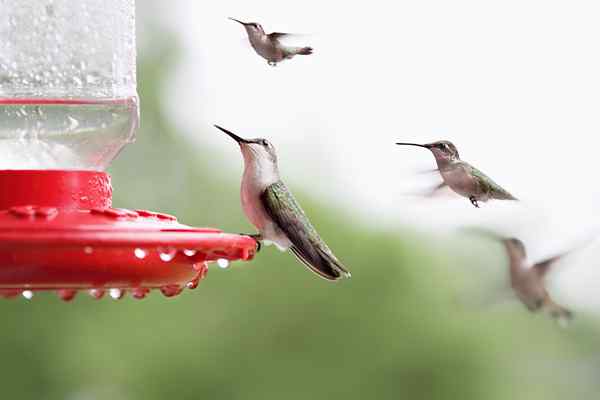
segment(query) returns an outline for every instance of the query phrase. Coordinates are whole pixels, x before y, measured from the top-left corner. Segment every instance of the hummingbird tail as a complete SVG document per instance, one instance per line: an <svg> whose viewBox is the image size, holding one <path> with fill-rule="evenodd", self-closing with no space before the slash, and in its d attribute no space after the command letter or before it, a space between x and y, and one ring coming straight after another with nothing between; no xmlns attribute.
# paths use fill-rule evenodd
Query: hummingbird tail
<svg viewBox="0 0 600 400"><path fill-rule="evenodd" d="M302 262L305 266L318 275L327 280L334 281L343 278L349 278L351 275L339 261L319 249L318 248L316 256L302 251L298 246L293 246L289 248L301 263Z"/></svg>
<svg viewBox="0 0 600 400"><path fill-rule="evenodd" d="M309 55L313 54L313 48L311 47L302 47L297 50L297 54L302 55Z"/></svg>
<svg viewBox="0 0 600 400"><path fill-rule="evenodd" d="M554 319L561 325L567 325L573 318L573 313L569 310L563 307L548 299L545 305L545 309L550 315Z"/></svg>

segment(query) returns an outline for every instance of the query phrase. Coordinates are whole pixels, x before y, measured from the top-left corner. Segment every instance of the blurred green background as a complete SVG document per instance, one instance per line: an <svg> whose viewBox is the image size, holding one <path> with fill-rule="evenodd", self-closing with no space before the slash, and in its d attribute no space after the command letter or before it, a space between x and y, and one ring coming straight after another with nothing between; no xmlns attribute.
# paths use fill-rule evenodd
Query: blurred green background
<svg viewBox="0 0 600 400"><path fill-rule="evenodd" d="M81 293L72 303L64 303L51 294L37 295L33 301L0 301L3 328L0 332L1 394L6 399L226 399L528 399L591 398L599 392L598 323L588 316L579 316L569 329L560 329L548 317L531 315L517 302L499 307L492 306L496 284L479 271L483 260L498 270L502 269L501 249L488 244L436 238L408 229L382 230L355 222L351 215L336 210L335 204L318 204L307 192L294 191L320 232L351 270L354 278L334 285L319 279L298 264L292 256L267 247L250 263L235 263L227 271L213 267L198 289L168 300L156 292L144 300L95 301ZM239 206L241 159L233 161L186 142L185 136L174 130L161 105L161 87L178 57L176 42L165 33L154 30L153 51L139 54L139 90L142 107L142 121L137 143L124 151L111 168L116 206L153 209L175 214L187 224L218 227L231 232L252 232ZM240 175L224 173L232 162L240 165Z"/></svg>

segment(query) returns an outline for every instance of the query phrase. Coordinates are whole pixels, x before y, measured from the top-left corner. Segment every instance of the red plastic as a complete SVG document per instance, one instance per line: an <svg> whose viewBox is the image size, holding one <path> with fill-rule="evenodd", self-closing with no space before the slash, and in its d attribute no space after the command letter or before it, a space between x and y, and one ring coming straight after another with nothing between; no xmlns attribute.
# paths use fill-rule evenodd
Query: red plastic
<svg viewBox="0 0 600 400"><path fill-rule="evenodd" d="M31 290L57 290L59 297L66 301L72 300L79 289L89 289L93 298L102 298L110 288L112 298L120 298L130 289L134 298L143 299L151 288L159 288L167 298L177 295L186 287L193 290L206 275L208 262L220 259L235 260L249 260L255 255L256 243L251 237L226 233L214 228L194 228L178 223L174 216L143 210L131 210L110 208L112 191L109 176L103 172L85 171L0 171L0 237L0 295L12 297L21 293L29 297Z"/></svg>
<svg viewBox="0 0 600 400"><path fill-rule="evenodd" d="M110 178L106 173L93 171L30 170L0 170L0 210L26 205L48 206L71 209L80 208L84 209L97 208L106 208L111 206L112 198L112 189Z"/></svg>

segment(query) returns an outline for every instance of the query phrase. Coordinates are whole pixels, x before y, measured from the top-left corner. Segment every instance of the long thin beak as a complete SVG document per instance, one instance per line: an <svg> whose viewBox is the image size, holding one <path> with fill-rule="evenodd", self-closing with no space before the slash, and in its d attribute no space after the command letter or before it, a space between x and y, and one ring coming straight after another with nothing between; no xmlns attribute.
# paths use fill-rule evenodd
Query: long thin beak
<svg viewBox="0 0 600 400"><path fill-rule="evenodd" d="M243 25L245 25L247 24L243 22L234 18L230 17L229 18L229 19L239 23Z"/></svg>
<svg viewBox="0 0 600 400"><path fill-rule="evenodd" d="M429 146L427 145L412 143L398 142L397 145L402 145L413 146L425 148L429 149Z"/></svg>
<svg viewBox="0 0 600 400"><path fill-rule="evenodd" d="M227 130L217 125L214 125L214 128L215 127L223 132L229 136L233 139L239 144L246 143L250 143L250 141L246 139L240 137L230 131Z"/></svg>

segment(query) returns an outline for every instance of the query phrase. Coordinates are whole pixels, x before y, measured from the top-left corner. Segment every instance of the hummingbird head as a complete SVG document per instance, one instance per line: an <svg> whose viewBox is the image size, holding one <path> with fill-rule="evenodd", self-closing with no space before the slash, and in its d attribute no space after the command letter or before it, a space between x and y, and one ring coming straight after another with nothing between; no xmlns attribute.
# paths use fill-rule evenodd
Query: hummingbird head
<svg viewBox="0 0 600 400"><path fill-rule="evenodd" d="M432 152L436 158L446 159L449 161L458 160L460 159L458 151L455 145L449 141L445 140L442 140L424 145Z"/></svg>
<svg viewBox="0 0 600 400"><path fill-rule="evenodd" d="M395 143L398 145L405 145L421 147L429 149L432 152L438 163L438 165L445 164L455 161L460 159L458 151L455 145L449 141L445 140L440 140L442 141L438 141L426 144L406 143Z"/></svg>
<svg viewBox="0 0 600 400"><path fill-rule="evenodd" d="M264 34L266 33L260 24L255 22L243 22L239 20L230 17L229 19L230 19L243 25L249 35Z"/></svg>
<svg viewBox="0 0 600 400"><path fill-rule="evenodd" d="M246 167L254 168L261 175L278 179L279 175L278 169L276 152L274 146L267 140L262 138L246 139L240 137L232 132L225 129L217 125L213 125L233 139L239 144L245 163Z"/></svg>

